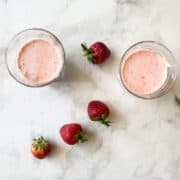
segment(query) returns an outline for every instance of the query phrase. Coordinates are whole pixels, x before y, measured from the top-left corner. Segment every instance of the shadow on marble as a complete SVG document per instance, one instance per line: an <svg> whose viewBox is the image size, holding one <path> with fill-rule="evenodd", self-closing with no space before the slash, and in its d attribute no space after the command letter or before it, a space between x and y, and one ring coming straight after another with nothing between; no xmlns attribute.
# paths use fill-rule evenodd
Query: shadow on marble
<svg viewBox="0 0 180 180"><path fill-rule="evenodd" d="M59 157L61 153L62 149L61 151L61 148L57 145L58 144L52 141L50 141L51 145L51 151L49 155L49 158L53 159L57 159L57 157Z"/></svg>
<svg viewBox="0 0 180 180"><path fill-rule="evenodd" d="M124 130L128 128L128 124L126 119L119 110L119 108L115 105L118 103L111 103L113 102L109 103L111 102L107 103L109 104L111 111L112 109L110 116L110 120L112 123L112 127L111 125L112 130L117 130L122 129Z"/></svg>
<svg viewBox="0 0 180 180"><path fill-rule="evenodd" d="M65 65L65 67L62 74L55 82L51 84L51 87L55 88L59 88L63 82L63 84L71 83L75 83L80 84L84 82L91 82L95 83L91 77L89 73L82 69L83 68L78 65L79 64L72 63L72 60L68 60L67 58Z"/></svg>
<svg viewBox="0 0 180 180"><path fill-rule="evenodd" d="M79 144L78 145L79 148L77 149L80 149L82 153L87 154L91 154L97 152L101 147L103 143L102 139L97 133L93 132L87 128L85 127L84 129L87 134L88 140L87 142Z"/></svg>
<svg viewBox="0 0 180 180"><path fill-rule="evenodd" d="M121 56L117 56L113 49L110 47L111 49L111 55L103 64L99 65L100 68L108 74L113 75L115 74L115 78L119 77L118 76L118 72L120 61Z"/></svg>

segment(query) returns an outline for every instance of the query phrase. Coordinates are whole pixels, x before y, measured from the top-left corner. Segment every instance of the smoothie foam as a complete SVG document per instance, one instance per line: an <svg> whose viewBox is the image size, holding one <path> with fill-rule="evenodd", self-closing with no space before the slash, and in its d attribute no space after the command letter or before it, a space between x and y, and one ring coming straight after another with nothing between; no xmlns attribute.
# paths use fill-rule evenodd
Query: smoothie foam
<svg viewBox="0 0 180 180"><path fill-rule="evenodd" d="M123 62L121 68L121 75L123 82L127 88L129 90L137 95L150 94L156 91L163 86L164 82L166 81L167 75L167 64L166 59L157 52L152 50L146 49L139 49L141 50L137 50L128 56L126 58Z"/></svg>
<svg viewBox="0 0 180 180"><path fill-rule="evenodd" d="M32 84L40 84L47 83L57 77L58 77L59 73L61 70L64 62L62 50L56 45L54 43L44 40L40 39L36 39L26 43L22 48L19 53L18 60L18 67L21 73L24 77L26 80Z"/></svg>

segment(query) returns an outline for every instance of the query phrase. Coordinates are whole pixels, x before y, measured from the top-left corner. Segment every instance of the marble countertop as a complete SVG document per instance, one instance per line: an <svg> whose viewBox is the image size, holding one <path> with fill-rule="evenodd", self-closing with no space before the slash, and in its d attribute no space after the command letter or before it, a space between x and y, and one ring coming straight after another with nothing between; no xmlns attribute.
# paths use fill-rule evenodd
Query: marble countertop
<svg viewBox="0 0 180 180"><path fill-rule="evenodd" d="M108 180L180 180L180 107L175 103L174 94L178 92L178 85L168 94L160 98L152 100L142 100L128 94L120 84L117 75L121 55L133 43L144 40L155 40L165 44L172 50L176 58L180 63L180 0L75 0L33 0L29 1L19 0L0 0L0 108L0 135L1 139L0 148L0 180ZM5 66L4 53L6 46L14 34L24 29L33 27L44 28L54 33L63 42L66 53L66 66L63 77L58 81L46 87L40 88L28 88L19 84L10 77ZM111 49L113 54L109 60L101 66L93 66L82 57L80 43L85 41L89 44L97 40L104 41ZM71 146L64 144L60 138L58 132L61 125L68 122L80 122L89 133L89 140L86 144ZM107 102L112 110L111 118L113 122L112 127L108 128L90 121L87 116L86 109L87 103L92 99L97 99ZM33 138L41 134L51 141L54 147L51 156L41 161L34 159L30 152L30 146Z"/></svg>

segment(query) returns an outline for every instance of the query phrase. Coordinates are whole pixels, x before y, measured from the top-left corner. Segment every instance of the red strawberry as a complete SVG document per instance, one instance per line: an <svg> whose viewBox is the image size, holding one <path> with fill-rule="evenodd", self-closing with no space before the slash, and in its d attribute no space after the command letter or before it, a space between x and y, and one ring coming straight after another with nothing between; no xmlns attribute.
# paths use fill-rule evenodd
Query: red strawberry
<svg viewBox="0 0 180 180"><path fill-rule="evenodd" d="M31 151L33 155L37 158L41 159L48 155L51 149L51 145L42 137L40 137L38 138L33 140L33 142L31 147Z"/></svg>
<svg viewBox="0 0 180 180"><path fill-rule="evenodd" d="M89 101L88 108L88 114L91 120L94 121L99 121L103 124L107 126L110 126L110 122L111 123L108 119L110 112L109 108L108 107L105 103L104 103L100 101L94 100L90 102Z"/></svg>
<svg viewBox="0 0 180 180"><path fill-rule="evenodd" d="M102 63L110 56L111 52L110 50L104 43L100 42L96 42L89 47L91 48L86 48L88 47L84 44L81 44L84 54L84 56L87 56L88 60L92 62L94 64L100 64Z"/></svg>
<svg viewBox="0 0 180 180"><path fill-rule="evenodd" d="M65 124L65 125L61 127L60 132L60 134L65 143L70 144L68 145L73 145L79 142L83 143L83 142L87 141L87 138L85 133L84 133L82 128L80 124L75 123L71 123L69 124Z"/></svg>

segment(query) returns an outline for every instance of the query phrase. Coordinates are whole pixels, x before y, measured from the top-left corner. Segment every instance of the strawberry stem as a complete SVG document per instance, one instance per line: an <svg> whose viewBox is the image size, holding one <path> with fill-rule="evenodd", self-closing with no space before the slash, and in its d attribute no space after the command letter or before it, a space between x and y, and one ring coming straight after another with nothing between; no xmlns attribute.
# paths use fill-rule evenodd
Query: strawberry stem
<svg viewBox="0 0 180 180"><path fill-rule="evenodd" d="M80 131L74 136L74 140L80 143L84 143L84 142L88 141L87 134L84 132Z"/></svg>
<svg viewBox="0 0 180 180"><path fill-rule="evenodd" d="M43 150L47 145L48 143L42 136L38 138L33 140L33 146L35 149L36 150Z"/></svg>
<svg viewBox="0 0 180 180"><path fill-rule="evenodd" d="M95 64L95 56L93 52L92 52L90 48L87 48L87 45L82 43L81 42L81 46L83 50L84 56L86 56L88 60L94 64Z"/></svg>
<svg viewBox="0 0 180 180"><path fill-rule="evenodd" d="M107 120L101 120L100 122L108 127L112 125L110 124L113 122L111 122L106 119Z"/></svg>
<svg viewBox="0 0 180 180"><path fill-rule="evenodd" d="M111 126L111 123L113 122L109 121L109 119L106 114L103 114L99 117L93 118L92 120L101 122L103 124L107 126L107 127Z"/></svg>

